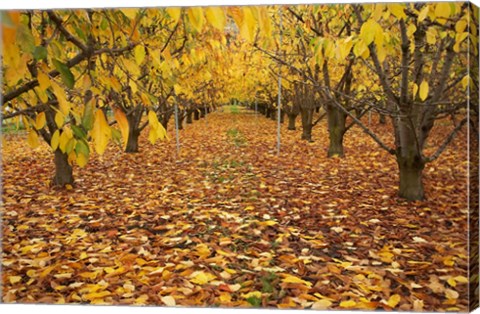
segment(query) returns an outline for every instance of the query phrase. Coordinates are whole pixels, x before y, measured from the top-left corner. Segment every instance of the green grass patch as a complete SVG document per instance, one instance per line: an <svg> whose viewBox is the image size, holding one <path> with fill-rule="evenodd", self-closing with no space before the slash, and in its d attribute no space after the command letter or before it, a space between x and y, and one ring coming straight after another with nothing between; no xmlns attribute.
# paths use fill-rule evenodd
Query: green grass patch
<svg viewBox="0 0 480 314"><path fill-rule="evenodd" d="M238 147L247 145L246 144L246 140L242 133L236 128L232 128L232 129L227 130L227 136L233 141L234 145Z"/></svg>

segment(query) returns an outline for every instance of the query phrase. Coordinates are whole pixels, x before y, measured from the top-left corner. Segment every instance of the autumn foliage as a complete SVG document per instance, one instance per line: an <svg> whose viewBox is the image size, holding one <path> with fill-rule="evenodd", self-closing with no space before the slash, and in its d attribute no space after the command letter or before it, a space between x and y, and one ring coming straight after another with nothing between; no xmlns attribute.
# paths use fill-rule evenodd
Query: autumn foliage
<svg viewBox="0 0 480 314"><path fill-rule="evenodd" d="M2 215L3 219L2 264L3 302L246 307L365 310L440 311L466 311L475 306L474 292L479 280L470 259L479 253L467 245L479 241L467 233L478 206L478 185L471 185L471 178L478 176L478 9L466 3L434 3L164 8L158 9L96 9L2 12L3 59L2 120Z"/></svg>

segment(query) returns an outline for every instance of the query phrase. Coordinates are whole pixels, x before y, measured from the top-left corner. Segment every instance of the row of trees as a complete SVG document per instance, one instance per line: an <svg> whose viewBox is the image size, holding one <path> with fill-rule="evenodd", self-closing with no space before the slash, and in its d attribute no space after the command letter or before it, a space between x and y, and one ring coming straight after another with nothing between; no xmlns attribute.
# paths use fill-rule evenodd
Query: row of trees
<svg viewBox="0 0 480 314"><path fill-rule="evenodd" d="M398 4L295 6L280 9L275 14L278 22L283 17L283 28L277 23L277 29L283 33L283 42L278 42L273 49L266 49L257 41L253 45L257 51L271 59L272 78L281 75L285 83L284 88L282 113L289 117L289 129L294 129L296 116L301 117L303 139L310 140L312 128L325 116L328 122L329 140L328 156L344 157L343 140L352 125L358 125L383 149L394 156L398 164L400 177L399 196L411 200L422 200L425 196L422 178L422 172L426 164L437 159L464 126L468 124L474 134L478 134L478 80L476 74L479 65L474 63L478 57L478 10L467 3L413 3L409 4ZM388 145L362 121L362 115L372 110L382 117L389 117L393 126L394 146ZM436 120L450 116L455 117L452 121L451 132L434 152L427 156L425 149ZM274 80L272 80L264 92L268 101L262 103L261 109L268 117L276 110ZM316 119L314 115L321 107L323 113ZM280 73L275 64L283 65Z"/></svg>
<svg viewBox="0 0 480 314"><path fill-rule="evenodd" d="M257 19L266 16L266 9L209 7L205 8L131 9L93 10L88 9L59 11L11 11L3 13L3 57L4 83L2 95L2 120L25 125L28 133L27 141L35 149L43 139L52 149L56 170L52 183L62 186L73 183L72 165L86 166L91 154L91 142L96 153L103 154L111 141L123 142L125 152L138 152L138 139L143 130L148 129L148 138L152 144L166 137L166 129L174 111L174 104L178 105L180 126L204 115L220 103L226 102L228 95L223 94L233 73L228 67L224 56L238 48L232 41L233 31L240 31L243 36L251 37Z"/></svg>
<svg viewBox="0 0 480 314"><path fill-rule="evenodd" d="M278 94L277 77L282 76L282 119L288 119L290 129L295 129L297 116L301 118L302 139L312 141L312 130L324 116L328 120L329 144L328 156L344 156L343 141L352 125L359 125L378 145L396 158L400 172L399 196L411 200L424 199L422 172L427 163L436 160L466 124L477 133L478 101L468 95L478 91L478 77L469 72L478 56L478 12L469 3L449 3L374 4L368 5L312 5L286 6L95 10L6 12L3 19L4 64L3 119L21 120L27 126L29 143L35 148L42 138L52 148L56 167L54 183L64 185L73 183L72 163L83 166L89 161L91 141L96 152L102 155L111 139L122 141L124 151L138 152L138 139L142 131L148 128L150 143L165 138L167 125L172 116L174 103L178 105L180 120L188 122L232 98L251 103L257 102L260 110L275 119ZM369 110L390 118L393 128L394 146L389 146L361 120ZM435 152L426 156L425 149L436 120L455 115L451 132Z"/></svg>

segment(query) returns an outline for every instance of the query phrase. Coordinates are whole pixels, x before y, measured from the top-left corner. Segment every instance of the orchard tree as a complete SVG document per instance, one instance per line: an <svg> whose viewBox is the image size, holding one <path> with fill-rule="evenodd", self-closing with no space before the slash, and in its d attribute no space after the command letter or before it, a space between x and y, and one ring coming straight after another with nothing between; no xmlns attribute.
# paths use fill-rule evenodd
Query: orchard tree
<svg viewBox="0 0 480 314"><path fill-rule="evenodd" d="M453 139L458 131L468 122L466 88L469 83L468 69L466 64L469 42L477 35L470 32L475 28L469 27L468 3L439 3L433 4L413 3L408 5L400 4L376 4L367 9L357 5L355 11L361 32L354 49L361 51L365 64L375 72L387 102L387 109L391 117L394 128L395 148L383 147L396 157L400 173L399 196L411 200L420 200L425 198L422 173L426 164L437 159ZM436 151L428 156L425 153L425 148L436 120L445 116L459 113L465 117L454 125L450 133Z"/></svg>

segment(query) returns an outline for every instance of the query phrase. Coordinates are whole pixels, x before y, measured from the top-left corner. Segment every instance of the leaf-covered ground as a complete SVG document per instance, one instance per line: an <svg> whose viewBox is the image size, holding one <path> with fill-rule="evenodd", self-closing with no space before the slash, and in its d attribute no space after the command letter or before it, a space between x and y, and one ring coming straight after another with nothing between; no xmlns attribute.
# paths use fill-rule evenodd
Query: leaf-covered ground
<svg viewBox="0 0 480 314"><path fill-rule="evenodd" d="M396 198L398 174L394 158L381 150L359 128L353 127L346 137L345 159L326 159L328 133L324 122L313 130L314 143L299 141L300 131L289 131L283 126L281 155L276 155L276 122L251 113L225 108L224 112L216 112L181 131L181 153L177 157L174 140L151 146L145 138L141 139L141 154L122 154L119 147L111 146L104 156L95 158L83 169L74 168L76 184L70 191L48 187L53 169L51 154L45 146L33 152L17 135L5 136L3 143L3 302L41 303L141 304L199 306L340 309L386 309L426 311L467 310L467 233L466 182L467 174L465 134L461 134L438 160L424 169L428 201L409 203ZM440 142L448 130L440 125L434 132L433 142ZM388 127L376 126L377 132L386 134Z"/></svg>

